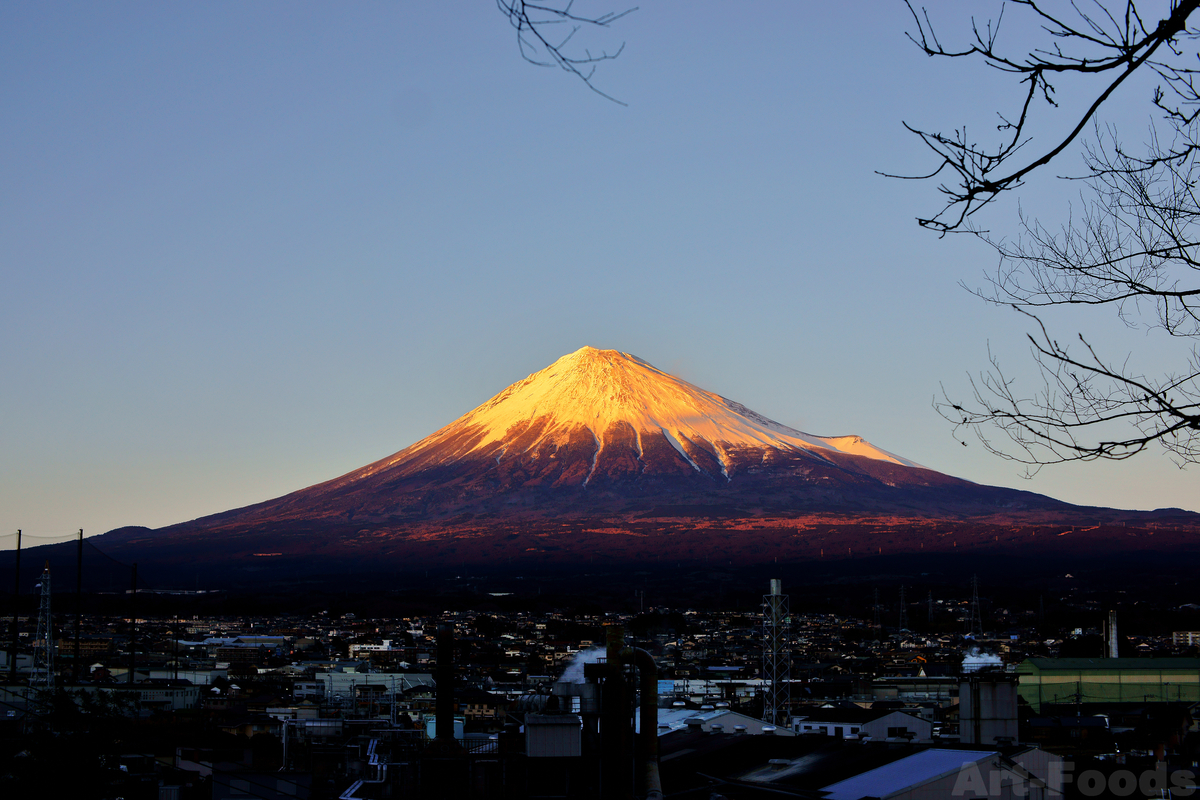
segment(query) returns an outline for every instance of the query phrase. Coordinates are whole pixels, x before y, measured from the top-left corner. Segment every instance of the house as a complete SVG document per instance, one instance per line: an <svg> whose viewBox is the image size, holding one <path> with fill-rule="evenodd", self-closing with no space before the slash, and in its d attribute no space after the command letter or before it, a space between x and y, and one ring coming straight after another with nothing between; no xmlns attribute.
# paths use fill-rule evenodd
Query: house
<svg viewBox="0 0 1200 800"><path fill-rule="evenodd" d="M282 721L265 714L255 714L231 718L224 722L218 722L216 726L221 731L232 734L245 736L249 738L262 734L268 734L279 736L282 728Z"/></svg>
<svg viewBox="0 0 1200 800"><path fill-rule="evenodd" d="M792 723L792 731L798 734L817 734L842 738L858 739L863 724L882 715L882 712L856 707L846 708L826 708L812 709L803 714L794 715Z"/></svg>
<svg viewBox="0 0 1200 800"><path fill-rule="evenodd" d="M459 711L467 720L476 720L491 721L503 719L507 708L508 702L505 698L482 690L468 688L458 692L456 699Z"/></svg>
<svg viewBox="0 0 1200 800"><path fill-rule="evenodd" d="M875 741L886 740L907 740L917 742L932 742L933 723L916 715L903 711L895 710L884 714L863 724L860 729L860 735L864 735Z"/></svg>
<svg viewBox="0 0 1200 800"><path fill-rule="evenodd" d="M732 710L726 706L697 709L679 708L660 708L657 713L658 731L659 736L681 731L754 735L773 734L789 737L795 735L785 728L778 729L760 720ZM635 730L640 730L640 715L635 721Z"/></svg>
<svg viewBox="0 0 1200 800"><path fill-rule="evenodd" d="M907 711L853 708L828 709L814 709L806 716L793 716L792 731L798 734L817 734L844 739L856 739L868 737L875 741L896 740L923 742L932 742L933 723Z"/></svg>

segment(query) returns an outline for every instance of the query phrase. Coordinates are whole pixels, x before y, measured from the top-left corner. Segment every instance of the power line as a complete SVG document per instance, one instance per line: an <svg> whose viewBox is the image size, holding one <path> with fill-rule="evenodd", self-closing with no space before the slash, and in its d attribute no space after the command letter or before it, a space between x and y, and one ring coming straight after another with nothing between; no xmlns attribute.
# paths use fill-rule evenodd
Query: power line
<svg viewBox="0 0 1200 800"><path fill-rule="evenodd" d="M64 531L62 532L54 532L47 534L43 534L23 532L22 538L27 539L41 539L45 540L54 539L58 539L62 541L69 541L77 535L76 531ZM0 533L0 540L15 540L17 534L11 533Z"/></svg>

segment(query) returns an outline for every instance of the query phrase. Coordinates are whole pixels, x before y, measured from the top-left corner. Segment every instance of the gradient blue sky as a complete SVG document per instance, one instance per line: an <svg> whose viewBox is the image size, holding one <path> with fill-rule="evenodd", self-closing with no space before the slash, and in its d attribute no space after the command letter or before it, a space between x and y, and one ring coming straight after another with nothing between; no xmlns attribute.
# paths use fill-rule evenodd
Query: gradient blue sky
<svg viewBox="0 0 1200 800"><path fill-rule="evenodd" d="M404 447L581 345L621 349L782 422L819 435L855 434L932 468L979 482L1030 489L1073 502L1131 508L1200 507L1195 470L1181 471L1159 450L1125 463L1055 466L1025 481L1018 466L957 442L930 404L942 385L959 397L992 350L1026 380L1022 318L972 299L957 283L977 284L996 257L977 241L926 234L912 220L937 208L935 186L883 179L873 171L922 171L931 163L901 120L942 129L967 121L986 131L1007 81L981 66L927 60L903 37L911 22L903 3L648 3L596 41L625 53L600 68L595 83L629 105L606 102L569 75L522 62L512 31L491 1L309 3L289 2L6 3L0 6L0 367L0 544L17 529L50 539L131 524L161 526L263 500L339 475ZM1101 344L1167 365L1179 355L1154 337L1077 313L1060 321L1055 332L1068 338L1081 325ZM1146 84L1125 87L1108 114L1136 138L1149 124ZM1079 192L1044 177L1027 186L1021 204L1051 217ZM968 12L989 17L998 3L934 3L950 35ZM1015 198L987 213L992 230L1015 231Z"/></svg>

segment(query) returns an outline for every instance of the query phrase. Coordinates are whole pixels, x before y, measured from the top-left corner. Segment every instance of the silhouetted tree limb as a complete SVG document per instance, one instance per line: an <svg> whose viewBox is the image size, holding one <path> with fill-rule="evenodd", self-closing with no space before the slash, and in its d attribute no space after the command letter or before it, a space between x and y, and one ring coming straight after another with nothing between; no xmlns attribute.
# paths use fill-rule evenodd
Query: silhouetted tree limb
<svg viewBox="0 0 1200 800"><path fill-rule="evenodd" d="M1072 217L1054 234L1036 220L1022 219L1023 235L1013 243L983 237L1002 257L986 288L973 291L988 302L1011 305L1036 321L1038 334L1030 336L1031 354L1043 377L1043 390L1033 397L1018 397L993 357L991 371L972 383L976 400L972 410L948 400L939 409L959 426L1000 427L1018 447L1012 452L981 435L985 445L995 453L1033 465L1067 460L1124 459L1157 440L1184 463L1200 461L1200 352L1194 344L1183 369L1155 378L1135 369L1127 360L1117 364L1104 362L1080 334L1084 358L1077 358L1051 337L1036 314L1053 305L1109 306L1128 327L1158 330L1171 337L1200 341L1200 200L1195 192L1200 179L1200 153L1195 144L1197 120L1185 124L1173 124L1179 137L1167 146L1152 138L1144 158L1126 155L1111 129L1085 151L1092 199L1078 220Z"/></svg>
<svg viewBox="0 0 1200 800"><path fill-rule="evenodd" d="M1014 74L1024 86L1016 114L999 113L1002 141L991 147L974 143L963 126L949 134L923 130L905 123L905 127L919 137L937 157L937 167L925 175L891 177L926 179L949 175L938 187L947 200L942 210L930 218L918 218L919 224L943 234L963 229L971 216L1002 193L1020 187L1025 177L1063 153L1088 127L1109 97L1129 76L1141 69L1153 70L1182 102L1171 107L1161 86L1153 101L1183 120L1197 112L1184 110L1197 99L1195 49L1190 45L1198 33L1186 26L1190 16L1200 7L1200 0L1175 0L1164 17L1147 25L1134 2L1126 2L1121 13L1113 14L1100 2L1070 2L1071 16L1050 14L1037 0L1008 0L1012 5L1021 7L1054 43L1016 56L1003 51L998 42L1003 13L983 27L972 21L972 41L958 49L944 47L925 8L919 12L906 0L917 29L908 35L927 55L950 58L975 58L1000 71ZM1065 135L1044 147L1032 148L1028 130L1038 99L1056 107L1054 80L1065 74L1093 75L1098 83L1092 100Z"/></svg>
<svg viewBox="0 0 1200 800"><path fill-rule="evenodd" d="M1123 460L1141 452L1155 441L1164 446L1182 462L1200 462L1200 363L1194 353L1184 374L1151 378L1134 372L1128 362L1115 364L1105 363L1081 334L1078 338L1083 357L1077 357L1051 336L1037 318L1030 314L1039 332L1028 336L1034 358L1041 370L1042 388L1030 396L1019 395L995 356L991 356L991 370L972 380L973 406L952 401L946 394L938 407L943 416L963 428L974 428L983 445L996 455L1028 465L1031 474L1044 464L1102 459ZM985 431L997 427L1009 440L998 445Z"/></svg>
<svg viewBox="0 0 1200 800"><path fill-rule="evenodd" d="M1100 0L1068 2L1069 17L1053 14L1035 0L1012 0L1053 39L1052 46L1015 56L1001 52L997 43L1001 17L982 28L972 24L973 43L955 51L942 45L926 13L911 10L918 30L909 36L930 56L981 58L987 65L1015 75L1024 86L1019 113L999 126L1004 141L990 150L969 143L963 128L948 136L912 129L941 159L938 168L925 178L951 171L958 185L940 187L948 202L939 214L919 223L944 235L952 230L973 233L994 247L1001 260L983 288L969 290L988 302L1012 306L1031 319L1030 353L1042 379L1038 391L1025 393L992 355L989 369L972 380L973 402L944 399L936 408L959 428L972 428L989 451L1032 467L1064 461L1127 458L1158 442L1182 464L1200 461L1200 196L1200 90L1196 85L1196 31L1186 27L1200 0L1174 0L1156 20L1146 21L1135 2L1127 2L1115 13ZM1083 207L1055 228L1020 214L1020 235L1009 241L971 227L970 216L1075 143L1081 146L1085 168ZM1189 342L1176 370L1144 369L1128 358L1104 358L1081 333L1065 345L1051 335L1042 318L1058 305L1109 308L1126 326ZM1160 80L1150 101L1160 118L1136 153L1122 145L1115 127L1098 123L1098 112L1117 86L1136 70L1151 70ZM1034 152L1027 129L1038 98L1055 105L1052 77L1067 73L1095 75L1101 85L1067 134Z"/></svg>
<svg viewBox="0 0 1200 800"><path fill-rule="evenodd" d="M614 22L633 12L637 7L596 16L576 15L573 10L574 1L532 3L521 0L496 0L498 7L516 30L519 50L523 58L537 66L558 67L578 77L594 92L621 105L625 104L597 88L592 81L598 63L617 58L624 49L623 43L614 52L602 51L594 54L590 49L572 50L574 36L584 27L607 28Z"/></svg>
<svg viewBox="0 0 1200 800"><path fill-rule="evenodd" d="M1171 336L1193 338L1200 336L1200 201L1195 193L1200 172L1194 138L1196 122L1176 130L1180 137L1168 148L1152 139L1145 158L1133 158L1123 152L1112 129L1087 148L1085 162L1091 172L1088 181L1092 197L1078 221L1072 215L1056 234L1037 221L1021 216L1022 236L1012 244L980 233L1001 255L1001 262L987 289L975 292L986 300L1028 308L1068 305L1111 306L1128 326L1159 328Z"/></svg>

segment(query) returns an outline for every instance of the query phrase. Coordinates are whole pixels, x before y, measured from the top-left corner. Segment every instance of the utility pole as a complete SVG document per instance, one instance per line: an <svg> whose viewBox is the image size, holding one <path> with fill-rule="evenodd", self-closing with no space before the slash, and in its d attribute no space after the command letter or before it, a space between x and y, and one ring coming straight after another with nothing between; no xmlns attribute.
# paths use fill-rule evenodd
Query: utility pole
<svg viewBox="0 0 1200 800"><path fill-rule="evenodd" d="M136 603L137 581L137 566L136 562L132 564L131 575L130 611L129 630L129 668L127 682L131 687L134 682L134 676L136 661Z"/></svg>
<svg viewBox="0 0 1200 800"><path fill-rule="evenodd" d="M900 591L900 601L899 624L898 633L908 628L906 594L906 587L901 584Z"/></svg>
<svg viewBox="0 0 1200 800"><path fill-rule="evenodd" d="M17 671L17 657L19 638L19 621L20 571L20 561L22 532L19 528L16 533L16 542L13 597L13 612L11 630L11 646L9 654L9 684L15 684Z"/></svg>
<svg viewBox="0 0 1200 800"><path fill-rule="evenodd" d="M73 676L74 683L78 684L80 677L80 665L81 659L80 646L81 626L82 592L83 548L83 529L79 529L77 545L76 607L74 637Z"/></svg>
<svg viewBox="0 0 1200 800"><path fill-rule="evenodd" d="M931 629L932 629L932 625L934 613L934 603L931 590L928 591L928 614L927 618Z"/></svg>

